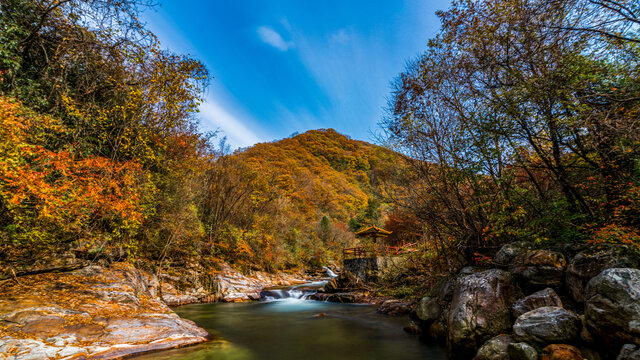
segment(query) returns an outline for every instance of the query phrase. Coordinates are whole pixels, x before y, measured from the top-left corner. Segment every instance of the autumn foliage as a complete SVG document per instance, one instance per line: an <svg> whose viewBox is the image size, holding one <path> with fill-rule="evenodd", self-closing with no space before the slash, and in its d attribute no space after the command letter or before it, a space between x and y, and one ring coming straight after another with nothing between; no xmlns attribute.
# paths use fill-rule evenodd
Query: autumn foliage
<svg viewBox="0 0 640 360"><path fill-rule="evenodd" d="M364 225L382 223L389 208L385 201L385 184L393 178L400 155L381 147L350 139L332 129L310 131L275 142L258 144L250 148L219 158L209 173L208 194L203 205L203 217L211 243L212 252L216 257L242 265L270 269L322 265L340 260L342 248L354 245L353 231Z"/></svg>

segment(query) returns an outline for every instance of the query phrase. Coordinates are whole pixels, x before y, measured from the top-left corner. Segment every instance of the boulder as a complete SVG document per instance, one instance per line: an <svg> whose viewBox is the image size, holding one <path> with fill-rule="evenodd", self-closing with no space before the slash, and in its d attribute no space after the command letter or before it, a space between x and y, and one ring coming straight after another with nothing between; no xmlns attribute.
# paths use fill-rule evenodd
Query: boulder
<svg viewBox="0 0 640 360"><path fill-rule="evenodd" d="M421 299L416 308L416 317L420 320L426 323L430 323L437 320L441 316L442 310L436 299L429 297L425 297Z"/></svg>
<svg viewBox="0 0 640 360"><path fill-rule="evenodd" d="M591 279L599 274L604 270L611 268L637 268L640 264L638 257L627 253L621 248L595 252L591 251L584 251L576 255L570 262L566 270L565 280L567 288L575 301L579 303L584 303L585 299L585 290L588 283Z"/></svg>
<svg viewBox="0 0 640 360"><path fill-rule="evenodd" d="M502 270L492 269L458 278L455 289L448 318L448 346L452 356L469 357L473 356L479 347L487 340L495 336L509 331L511 327L510 307L513 302L520 294L518 289L513 280L511 274Z"/></svg>
<svg viewBox="0 0 640 360"><path fill-rule="evenodd" d="M640 360L640 346L633 344L624 344L619 354L616 359L617 360Z"/></svg>
<svg viewBox="0 0 640 360"><path fill-rule="evenodd" d="M640 344L640 270L627 268L613 268L605 270L589 282L586 290L585 317L586 324L591 334L599 341L603 341L608 350L618 349L624 344L629 343Z"/></svg>
<svg viewBox="0 0 640 360"><path fill-rule="evenodd" d="M532 247L531 243L522 241L518 241L504 245L500 249L494 256L493 262L499 265L507 265L517 256L531 249Z"/></svg>
<svg viewBox="0 0 640 360"><path fill-rule="evenodd" d="M541 360L584 360L579 349L571 345L563 344L553 344L544 348L542 354Z"/></svg>
<svg viewBox="0 0 640 360"><path fill-rule="evenodd" d="M537 360L538 356L537 351L530 345L524 342L517 343L513 343L509 344L508 349L508 353L511 359L512 360Z"/></svg>
<svg viewBox="0 0 640 360"><path fill-rule="evenodd" d="M508 335L500 335L491 339L484 344L478 351L474 359L475 360L510 360L510 356L508 353L508 348L510 344L515 342L512 336Z"/></svg>
<svg viewBox="0 0 640 360"><path fill-rule="evenodd" d="M558 295L556 294L554 290L550 288L546 288L525 297L517 301L513 305L512 310L514 318L518 318L522 314L541 307L550 306L563 307L562 302Z"/></svg>
<svg viewBox="0 0 640 360"><path fill-rule="evenodd" d="M559 288L562 284L564 271L566 264L565 256L561 253L548 250L529 250L515 257L509 265L509 269L526 287L534 289L536 288L551 287Z"/></svg>
<svg viewBox="0 0 640 360"><path fill-rule="evenodd" d="M570 342L578 336L580 329L580 320L577 315L569 311L559 307L542 307L526 313L520 316L513 325L513 331L517 340L527 342L544 344Z"/></svg>

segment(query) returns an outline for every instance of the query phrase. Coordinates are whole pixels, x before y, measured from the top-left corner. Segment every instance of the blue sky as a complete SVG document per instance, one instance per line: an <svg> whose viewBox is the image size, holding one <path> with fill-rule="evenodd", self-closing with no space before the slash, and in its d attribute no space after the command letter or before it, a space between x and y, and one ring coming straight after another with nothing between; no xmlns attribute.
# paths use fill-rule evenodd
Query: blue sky
<svg viewBox="0 0 640 360"><path fill-rule="evenodd" d="M440 25L434 11L448 8L449 0L364 1L358 0L340 0L311 1L299 0L263 1L242 0L232 1L185 1L165 0L160 7L145 13L146 24L160 39L164 47L176 52L187 53L203 62L214 77L206 95L206 101L200 108L200 126L203 131L221 129L233 147L242 147L286 137L293 133L320 128L333 128L356 139L371 141L384 110L390 91L390 83L403 69L406 61L415 58L426 48L427 40L435 35Z"/></svg>

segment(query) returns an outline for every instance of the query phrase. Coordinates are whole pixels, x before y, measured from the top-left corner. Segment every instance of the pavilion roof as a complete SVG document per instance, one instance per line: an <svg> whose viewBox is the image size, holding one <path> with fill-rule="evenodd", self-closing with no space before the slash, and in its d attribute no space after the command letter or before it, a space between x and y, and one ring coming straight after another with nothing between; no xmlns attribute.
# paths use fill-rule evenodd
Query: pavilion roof
<svg viewBox="0 0 640 360"><path fill-rule="evenodd" d="M387 236L391 234L393 232L385 230L374 225L373 225L366 228L355 233L356 236L363 237L372 235L381 236Z"/></svg>

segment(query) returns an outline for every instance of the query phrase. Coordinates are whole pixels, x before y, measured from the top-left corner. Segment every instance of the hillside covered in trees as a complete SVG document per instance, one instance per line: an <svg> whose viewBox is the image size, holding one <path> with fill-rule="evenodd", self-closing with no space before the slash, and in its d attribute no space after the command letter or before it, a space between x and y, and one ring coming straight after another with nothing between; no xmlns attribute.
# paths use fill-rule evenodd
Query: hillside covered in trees
<svg viewBox="0 0 640 360"><path fill-rule="evenodd" d="M256 264L268 269L328 264L340 259L342 249L354 243L353 232L368 224L379 224L386 219L391 207L385 201L385 195L398 174L398 164L402 156L384 148L361 141L355 141L331 129L313 130L275 142L259 144L231 155L221 156L207 175L209 187L203 208L203 222L209 226L206 231L216 255L227 261Z"/></svg>
<svg viewBox="0 0 640 360"><path fill-rule="evenodd" d="M142 267L153 268L194 261L212 266L225 260L243 268L275 270L294 267L317 266L335 261L341 248L354 240L350 231L368 223L377 223L386 208L380 197L382 179L394 171L399 155L380 147L350 139L331 130L312 131L276 142L260 144L230 155L217 135L198 132L197 110L210 77L201 62L161 49L159 41L138 19L146 5L135 2L77 1L59 2L12 0L1 3L0 22L0 215L0 264L3 275L69 268L83 262L102 259L138 261Z"/></svg>

